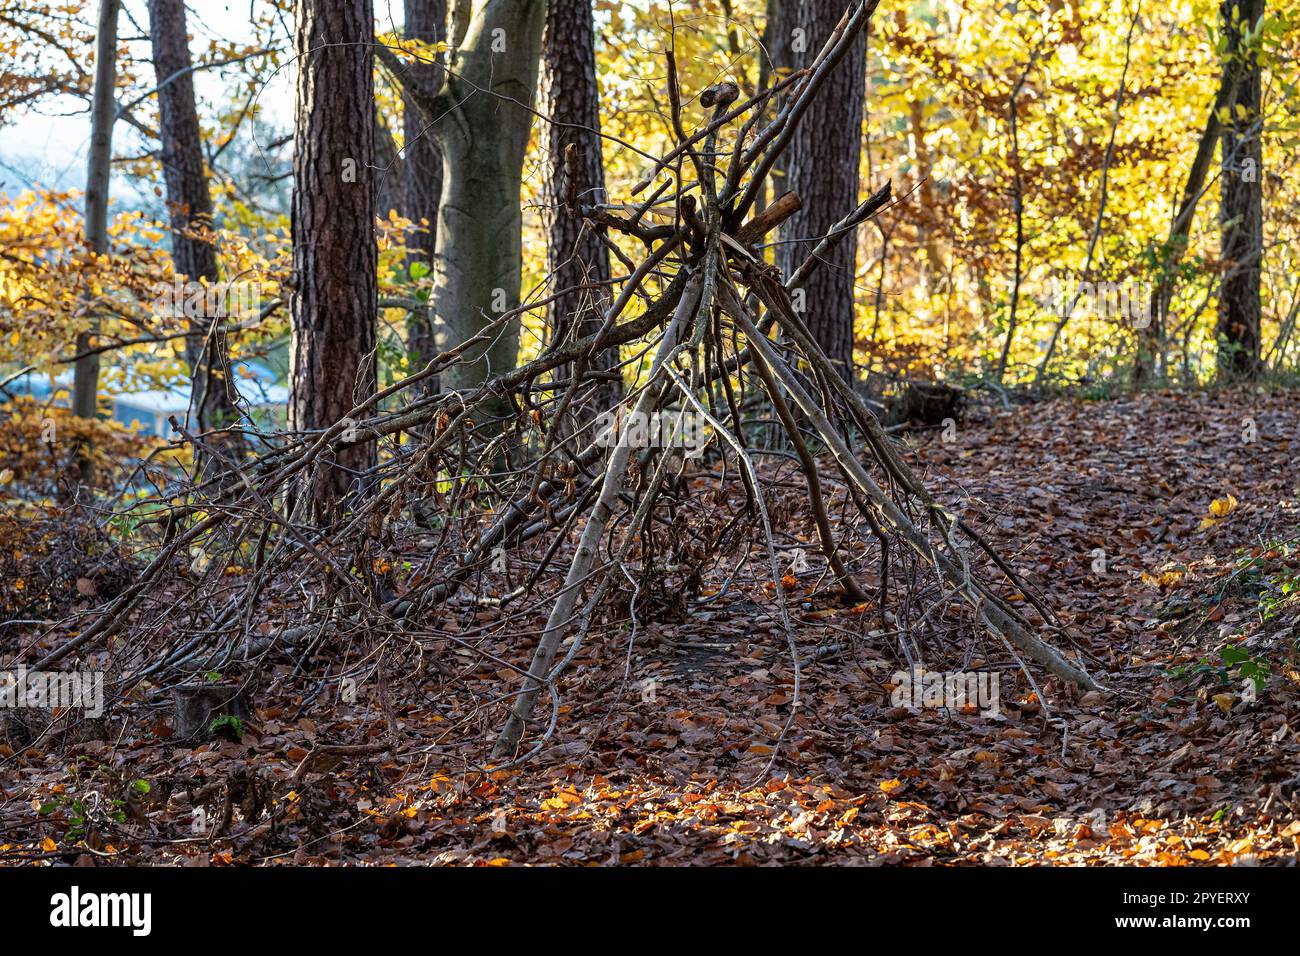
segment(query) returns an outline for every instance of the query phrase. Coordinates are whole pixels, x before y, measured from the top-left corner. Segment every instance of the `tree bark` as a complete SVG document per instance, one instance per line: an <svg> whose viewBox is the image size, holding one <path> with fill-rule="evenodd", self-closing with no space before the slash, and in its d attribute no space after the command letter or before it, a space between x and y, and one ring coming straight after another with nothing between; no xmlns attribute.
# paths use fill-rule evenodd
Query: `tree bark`
<svg viewBox="0 0 1300 956"><path fill-rule="evenodd" d="M153 59L159 90L161 156L172 234L172 260L178 280L212 286L220 280L216 249L211 240L213 209L205 169L194 93L184 0L150 0L149 9ZM185 341L185 355L191 371L191 413L201 433L232 427L242 417L237 405L238 393L230 368L223 309L216 314L190 317L191 334ZM210 439L226 453L239 458L246 446L239 432L228 432ZM203 474L205 457L201 450L196 450L196 473Z"/></svg>
<svg viewBox="0 0 1300 956"><path fill-rule="evenodd" d="M523 164L532 122L531 104L537 81L546 0L475 0L454 67L434 105L432 130L443 154L443 191L438 210L434 278L434 312L445 330L447 347L465 341L520 303L522 221L520 199ZM467 350L462 361L441 375L444 389L471 389L517 365L520 324L515 319L491 342ZM503 395L488 403L488 416L504 421L511 408Z"/></svg>
<svg viewBox="0 0 1300 956"><path fill-rule="evenodd" d="M532 124L531 101L536 87L546 0L464 0L452 8L451 39L457 51L441 92L436 94L414 81L399 59L383 49L379 53L403 83L410 100L418 103L443 156L443 187L437 215L433 299L439 351L472 338L500 316L516 310L520 302L522 218L520 200L523 163ZM441 385L450 390L470 390L517 365L519 323L516 317L488 341L463 351L462 360L441 375ZM506 396L495 396L485 407L489 421L479 423L483 429L500 428L512 413Z"/></svg>
<svg viewBox="0 0 1300 956"><path fill-rule="evenodd" d="M89 250L97 256L104 256L108 250L107 213L115 98L117 24L120 0L101 0L97 32L95 74L91 116L91 131L85 200L85 240ZM93 337L98 328L98 319L92 319L91 329L77 336L74 354L84 356L75 362L72 411L75 416L90 419L96 418L100 362L98 355L85 354L93 347ZM78 466L81 481L88 482L93 476L93 459L90 447L80 452Z"/></svg>
<svg viewBox="0 0 1300 956"><path fill-rule="evenodd" d="M428 118L408 94L404 99L403 214L422 228L408 240L411 262L422 262L432 269L435 259L438 213L443 189L443 158L436 137L430 127L433 118ZM431 44L446 41L446 0L405 0L405 35L411 39ZM408 322L407 347L414 367L419 368L438 352L432 310L411 313ZM409 76L433 96L442 88L445 75L443 64L417 61L409 66Z"/></svg>
<svg viewBox="0 0 1300 956"><path fill-rule="evenodd" d="M404 166L392 134L383 119L380 110L376 107L375 118L375 137L373 169L376 201L376 216L386 219L391 211L395 210L404 215Z"/></svg>
<svg viewBox="0 0 1300 956"><path fill-rule="evenodd" d="M866 33L861 30L843 62L834 70L798 125L783 159L787 189L799 194L803 206L783 226L775 260L784 275L790 275L811 249L807 241L822 236L857 205L865 81ZM805 288L806 322L820 346L846 381L853 378L854 310L854 285L857 251L856 234L848 235L828 252L825 264L812 275ZM845 0L808 0L780 3L781 37L774 47L789 57L782 65L795 70L809 65L838 23L847 5Z"/></svg>
<svg viewBox="0 0 1300 956"><path fill-rule="evenodd" d="M297 0L295 11L298 68L292 212L293 258L289 425L296 430L324 429L343 419L350 410L375 394L377 251L374 228L375 189L369 161L374 151L373 12L371 0ZM339 452L336 462L318 479L310 506L316 517L323 517L355 480L355 472L370 468L377 459L374 442L365 442Z"/></svg>
<svg viewBox="0 0 1300 956"><path fill-rule="evenodd" d="M547 6L543 43L539 111L550 118L547 134L547 175L544 185L543 217L548 237L547 264L553 291L567 290L548 309L548 329L553 342L588 336L599 329L603 312L609 305L610 254L600 237L578 213L578 207L606 201L592 7L591 0L550 0ZM578 412L580 421L588 421L617 402L622 394L618 381L604 383ZM617 350L606 350L601 353L605 371L617 364Z"/></svg>
<svg viewBox="0 0 1300 956"><path fill-rule="evenodd" d="M1261 320L1260 283L1263 236L1262 214L1261 73L1256 50L1243 48L1242 30L1253 27L1264 13L1264 0L1224 0L1221 11L1228 44L1224 72L1224 84L1229 83L1234 64L1239 66L1242 75L1230 102L1231 122L1225 127L1221 142L1221 257L1227 270L1221 283L1217 327L1219 375L1229 379L1256 378L1260 374ZM1240 14L1234 21L1234 10Z"/></svg>

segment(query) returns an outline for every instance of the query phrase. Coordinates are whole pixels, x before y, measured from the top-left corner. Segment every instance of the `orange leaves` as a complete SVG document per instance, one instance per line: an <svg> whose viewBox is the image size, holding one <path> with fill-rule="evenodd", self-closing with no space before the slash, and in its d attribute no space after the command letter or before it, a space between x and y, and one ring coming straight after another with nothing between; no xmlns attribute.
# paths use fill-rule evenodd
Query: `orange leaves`
<svg viewBox="0 0 1300 956"><path fill-rule="evenodd" d="M869 612L875 605L871 602L864 602L848 608L834 607L821 609L800 615L803 621L812 622L839 617L859 617Z"/></svg>
<svg viewBox="0 0 1300 956"><path fill-rule="evenodd" d="M56 496L77 449L88 446L94 449L97 477L106 486L132 465L133 461L145 455L154 443L111 421L82 419L73 416L67 408L52 406L27 395L21 395L0 405L0 473L8 475L8 481L0 481L0 495L17 494L29 500L35 497Z"/></svg>
<svg viewBox="0 0 1300 956"><path fill-rule="evenodd" d="M802 621L809 622L814 622L835 617L838 613L837 609L832 608L828 608L806 613L800 616Z"/></svg>
<svg viewBox="0 0 1300 956"><path fill-rule="evenodd" d="M573 787L566 787L557 791L556 795L543 801L541 805L543 810L563 811L582 803L582 798Z"/></svg>
<svg viewBox="0 0 1300 956"><path fill-rule="evenodd" d="M783 592L789 594L799 588L799 580L795 575L788 573L781 578L780 583ZM775 594L777 589L777 582L769 581L764 586L765 590L770 594Z"/></svg>
<svg viewBox="0 0 1300 956"><path fill-rule="evenodd" d="M1210 503L1207 514L1202 518L1199 526L1201 530L1216 526L1225 518L1236 510L1238 506L1238 499L1230 494L1225 497L1215 499Z"/></svg>
<svg viewBox="0 0 1300 956"><path fill-rule="evenodd" d="M1186 568L1180 566L1162 570L1153 575L1143 571L1140 575L1140 580L1149 586L1158 588L1162 591L1166 591L1178 585L1183 579L1186 573Z"/></svg>
<svg viewBox="0 0 1300 956"><path fill-rule="evenodd" d="M456 788L456 783L446 772L440 772L431 777L428 787L432 793L440 795L454 792Z"/></svg>

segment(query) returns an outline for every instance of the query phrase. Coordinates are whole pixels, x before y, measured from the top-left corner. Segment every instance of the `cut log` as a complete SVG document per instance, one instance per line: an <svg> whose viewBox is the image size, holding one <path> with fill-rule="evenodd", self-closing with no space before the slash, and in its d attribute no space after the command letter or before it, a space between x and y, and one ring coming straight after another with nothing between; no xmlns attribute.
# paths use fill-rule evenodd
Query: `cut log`
<svg viewBox="0 0 1300 956"><path fill-rule="evenodd" d="M243 687L204 685L181 685L173 688L172 695L175 709L174 722L174 736L181 740L194 740L209 736L213 721L224 716L230 716L246 722L251 715Z"/></svg>
<svg viewBox="0 0 1300 956"><path fill-rule="evenodd" d="M942 426L947 420L959 421L965 401L965 392L961 389L941 383L907 381L900 393L889 403L889 424L910 424L934 427Z"/></svg>

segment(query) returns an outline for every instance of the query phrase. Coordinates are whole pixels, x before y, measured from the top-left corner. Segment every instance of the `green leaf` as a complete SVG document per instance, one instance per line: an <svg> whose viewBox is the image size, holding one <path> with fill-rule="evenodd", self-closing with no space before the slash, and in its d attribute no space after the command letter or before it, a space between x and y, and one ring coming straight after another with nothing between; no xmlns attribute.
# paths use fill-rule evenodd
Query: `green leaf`
<svg viewBox="0 0 1300 956"><path fill-rule="evenodd" d="M1226 665L1231 666L1242 663L1250 659L1249 652L1241 648L1231 645L1227 645L1221 651L1221 658Z"/></svg>
<svg viewBox="0 0 1300 956"><path fill-rule="evenodd" d="M243 735L242 719L233 715L223 715L213 719L209 726L209 733L213 735L225 735L229 740L238 741Z"/></svg>

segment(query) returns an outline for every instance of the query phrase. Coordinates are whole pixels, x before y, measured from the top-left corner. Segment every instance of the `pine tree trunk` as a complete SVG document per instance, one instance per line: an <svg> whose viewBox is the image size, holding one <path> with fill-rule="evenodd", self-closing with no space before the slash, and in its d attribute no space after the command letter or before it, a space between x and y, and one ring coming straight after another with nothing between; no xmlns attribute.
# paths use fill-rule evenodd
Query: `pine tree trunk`
<svg viewBox="0 0 1300 956"><path fill-rule="evenodd" d="M1241 27L1252 27L1263 14L1264 0L1225 0L1222 7L1228 59L1246 57L1230 110L1232 119L1224 129L1221 144L1221 257L1227 271L1221 283L1217 329L1219 374L1228 378L1256 378L1260 371L1261 317L1260 280L1263 239L1261 173L1261 75L1257 55L1241 51ZM1225 79L1231 72L1232 62L1224 65ZM1234 7L1239 11L1241 20L1233 22Z"/></svg>
<svg viewBox="0 0 1300 956"><path fill-rule="evenodd" d="M430 127L430 121L408 95L404 103L403 195L402 213L423 228L408 239L412 262L421 262L432 269L436 246L438 212L443 188L443 158L436 137ZM431 44L446 41L446 0L405 0L405 35L410 38ZM418 369L440 351L435 336L432 310L410 314L407 346L412 358L412 367ZM446 75L441 63L416 62L409 67L412 78L431 94L437 94Z"/></svg>
<svg viewBox="0 0 1300 956"><path fill-rule="evenodd" d="M352 408L374 394L376 386L375 351L376 332L377 252L374 228L374 185L369 162L374 150L373 17L371 0L297 0L295 8L298 69L292 213L293 259L289 426L298 430L324 429L343 419ZM321 518L355 480L355 473L375 464L375 444L363 442L340 453L335 466L317 484L311 510Z"/></svg>
<svg viewBox="0 0 1300 956"><path fill-rule="evenodd" d="M547 266L553 292L588 287L562 294L548 309L548 327L551 340L558 343L597 332L610 301L608 282L611 276L609 251L598 235L577 213L577 208L606 201L592 8L590 0L549 0L543 42L539 110L551 120L547 128L547 175L544 186L543 216L548 237ZM579 411L579 421L588 421L614 405L622 395L619 383L613 380L597 390ZM602 353L605 371L617 365L617 355ZM557 369L557 377L569 377Z"/></svg>
<svg viewBox="0 0 1300 956"><path fill-rule="evenodd" d="M776 263L788 277L816 244L804 241L822 236L858 204L859 168L865 85L866 35L863 30L801 120L784 158L786 189L796 192L803 206L783 224ZM806 285L804 319L819 344L847 381L853 377L854 291L857 246L856 235L848 235L834 247ZM781 4L782 35L780 45L788 57L786 65L794 70L809 65L828 38L846 9L846 0L788 0Z"/></svg>
<svg viewBox="0 0 1300 956"><path fill-rule="evenodd" d="M209 237L214 213L205 169L195 101L184 0L150 0L149 11L154 65L159 89L161 157L172 232L172 259L177 279L191 283L204 282L210 287L220 281L216 249ZM192 378L191 425L202 433L233 427L242 416L237 407L238 394L230 368L225 328L227 316L220 313L190 318L191 334L184 347ZM226 453L238 458L246 446L239 432L229 432L209 439ZM196 459L196 473L205 471L201 451Z"/></svg>

